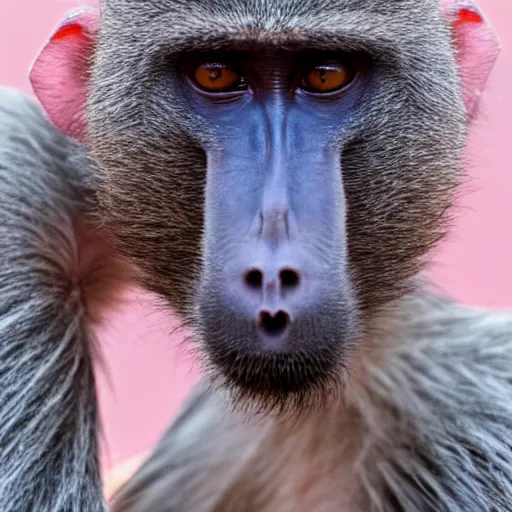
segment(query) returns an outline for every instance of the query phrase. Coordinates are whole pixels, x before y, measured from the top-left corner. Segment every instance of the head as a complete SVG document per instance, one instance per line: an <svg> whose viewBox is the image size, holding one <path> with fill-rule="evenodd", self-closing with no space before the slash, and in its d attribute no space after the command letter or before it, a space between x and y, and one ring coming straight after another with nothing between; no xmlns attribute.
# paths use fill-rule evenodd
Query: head
<svg viewBox="0 0 512 512"><path fill-rule="evenodd" d="M474 79L486 81L488 68L466 70L472 54L457 63L456 48L489 31L481 15L470 6L439 6L438 0L341 0L305 1L214 0L104 0L100 20L93 14L80 14L57 32L77 26L77 33L52 39L33 71L36 93L49 51L68 56L63 68L80 83L72 97L73 124L66 113L53 114L54 122L86 145L98 167L96 183L101 212L118 251L137 265L144 286L164 297L171 306L191 321L212 374L245 402L280 408L315 401L342 387L355 350L364 340L365 328L377 308L405 294L443 233L454 190L460 180L467 125L474 108ZM477 47L488 66L495 41Z"/></svg>

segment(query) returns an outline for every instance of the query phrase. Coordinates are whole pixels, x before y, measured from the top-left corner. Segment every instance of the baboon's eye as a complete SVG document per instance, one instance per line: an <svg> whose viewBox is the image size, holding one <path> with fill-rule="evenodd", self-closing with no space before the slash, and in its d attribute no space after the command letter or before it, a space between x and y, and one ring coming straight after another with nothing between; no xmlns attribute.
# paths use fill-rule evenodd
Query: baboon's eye
<svg viewBox="0 0 512 512"><path fill-rule="evenodd" d="M329 93L344 89L352 83L356 76L357 72L355 68L349 64L341 64L330 64L315 66L307 71L302 80L301 88L308 92L317 93Z"/></svg>
<svg viewBox="0 0 512 512"><path fill-rule="evenodd" d="M193 75L194 80L200 88L208 92L225 92L234 90L239 88L245 83L243 78L234 70L229 66L225 64L215 63L203 63L196 68Z"/></svg>

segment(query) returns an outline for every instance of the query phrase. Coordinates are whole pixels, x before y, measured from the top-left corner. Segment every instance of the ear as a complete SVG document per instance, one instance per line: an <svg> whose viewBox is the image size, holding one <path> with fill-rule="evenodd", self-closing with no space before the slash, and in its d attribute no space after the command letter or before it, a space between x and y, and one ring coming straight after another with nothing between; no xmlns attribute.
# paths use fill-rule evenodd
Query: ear
<svg viewBox="0 0 512 512"><path fill-rule="evenodd" d="M485 87L500 51L500 44L496 35L482 12L472 0L441 0L441 6L451 26L455 48L465 106L469 120L476 116L481 95Z"/></svg>
<svg viewBox="0 0 512 512"><path fill-rule="evenodd" d="M34 91L50 119L57 129L69 136L83 142L85 135L84 105L87 97L89 68L96 34L99 26L99 12L91 8L85 7L71 13L57 29L34 62L30 72L30 80Z"/></svg>

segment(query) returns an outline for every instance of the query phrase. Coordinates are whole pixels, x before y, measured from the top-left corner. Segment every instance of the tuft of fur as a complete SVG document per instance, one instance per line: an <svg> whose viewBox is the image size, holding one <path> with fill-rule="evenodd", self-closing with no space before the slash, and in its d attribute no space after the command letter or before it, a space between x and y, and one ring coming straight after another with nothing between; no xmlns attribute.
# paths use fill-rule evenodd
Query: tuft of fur
<svg viewBox="0 0 512 512"><path fill-rule="evenodd" d="M512 510L512 313L493 312L464 307L423 290L387 306L375 322L373 333L350 376L343 397L321 410L314 411L294 422L277 418L250 418L232 409L227 391L211 390L203 383L197 389L148 459L114 499L113 512L163 512L192 510L196 512L333 512L505 512Z"/></svg>
<svg viewBox="0 0 512 512"><path fill-rule="evenodd" d="M98 464L98 415L92 361L96 348L88 325L100 319L98 307L103 311L106 304L115 301L120 288L122 265L114 263L114 254L88 214L92 196L87 186L90 164L81 150L53 128L38 105L26 96L9 89L0 88L0 442L0 511L7 512L100 512L105 510Z"/></svg>

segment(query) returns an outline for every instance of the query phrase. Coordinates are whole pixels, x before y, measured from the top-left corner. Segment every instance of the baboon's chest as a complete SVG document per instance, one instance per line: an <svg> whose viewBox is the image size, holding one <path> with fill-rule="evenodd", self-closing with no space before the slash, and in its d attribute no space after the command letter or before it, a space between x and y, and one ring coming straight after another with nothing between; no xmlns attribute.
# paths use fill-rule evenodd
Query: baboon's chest
<svg viewBox="0 0 512 512"><path fill-rule="evenodd" d="M244 469L216 508L217 512L367 512L367 504L361 500L360 479L357 469L357 459L363 446L357 440L360 436L348 433L348 426L338 424L339 430L333 430L318 424L316 429L301 429L297 431L283 431L269 437L262 445L257 454Z"/></svg>

